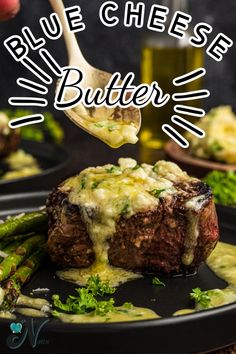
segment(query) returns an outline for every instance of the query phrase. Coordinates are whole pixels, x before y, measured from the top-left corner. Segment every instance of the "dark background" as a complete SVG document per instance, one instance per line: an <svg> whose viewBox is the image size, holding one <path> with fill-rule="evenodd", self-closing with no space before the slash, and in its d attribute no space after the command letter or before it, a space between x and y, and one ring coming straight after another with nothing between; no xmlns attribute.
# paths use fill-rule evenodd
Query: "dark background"
<svg viewBox="0 0 236 354"><path fill-rule="evenodd" d="M111 28L104 27L101 23L98 16L99 8L103 2L102 0L64 0L65 6L80 5L82 10L84 21L87 27L86 30L76 35L86 58L95 66L111 72L119 71L124 74L132 70L139 78L140 66L140 55L141 39L145 32L145 29L125 28L122 24L122 17L125 0L118 0L121 21L117 27ZM28 76L27 70L22 66L14 61L2 44L4 39L13 34L20 34L21 28L26 25L30 27L35 35L41 36L42 32L38 21L43 16L47 16L52 12L47 0L23 0L21 13L13 20L9 22L0 24L0 40L1 100L1 106L6 106L8 97L19 92L23 93L22 89L17 88L15 81L18 75L24 76ZM205 21L213 26L214 32L209 36L212 40L218 32L222 32L229 36L234 40L236 39L236 4L235 0L189 0L189 13L192 15L194 23ZM208 57L206 63L206 67L208 71L206 85L211 91L211 97L207 103L207 108L223 103L229 103L234 105L235 101L236 83L236 67L234 64L236 61L236 50L233 46L220 64ZM61 65L67 64L67 59L62 38L56 41L47 40L47 49L55 55ZM146 8L147 13L153 3L157 3L159 1L145 0ZM31 51L31 58L35 58L35 53Z"/></svg>
<svg viewBox="0 0 236 354"><path fill-rule="evenodd" d="M118 0L120 11L120 23L117 27L111 28L104 27L99 20L99 8L103 2L102 0L64 0L65 6L80 5L82 10L83 18L86 25L86 30L77 34L78 40L84 54L90 63L99 68L112 72L119 71L124 74L132 70L136 75L138 83L140 71L140 55L141 41L146 29L125 28L122 24L122 17L125 0ZM15 84L18 76L32 78L31 74L20 64L15 62L2 44L5 39L13 34L20 34L21 28L26 25L30 27L37 38L43 35L38 20L43 16L48 16L52 11L47 0L23 0L21 12L16 18L8 22L0 23L0 77L1 107L8 107L8 97L18 94L22 95L29 93ZM230 104L236 109L235 97L236 89L236 50L233 46L220 64L207 56L206 60L207 76L205 83L205 87L211 90L211 97L204 101L206 109L223 104ZM66 128L67 134L66 144L75 154L82 168L93 160L97 163L102 163L110 160L114 161L118 156L131 154L135 154L137 147L128 146L115 151L107 147L101 142L78 129L61 113L56 112L56 116L62 121ZM212 40L220 31L236 40L236 0L189 0L189 12L193 18L193 23L205 21L211 24L215 31L209 36ZM67 58L63 38L56 41L47 40L46 48L53 54L61 65L67 65ZM49 110L53 110L53 100L55 85L50 88ZM147 14L151 6L155 1L145 0ZM37 53L31 51L30 57L39 61Z"/></svg>

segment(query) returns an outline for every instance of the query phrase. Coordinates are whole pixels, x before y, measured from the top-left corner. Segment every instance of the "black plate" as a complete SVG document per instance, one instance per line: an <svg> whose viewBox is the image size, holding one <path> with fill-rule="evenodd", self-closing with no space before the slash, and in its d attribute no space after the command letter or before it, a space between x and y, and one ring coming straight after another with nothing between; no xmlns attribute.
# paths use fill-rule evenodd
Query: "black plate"
<svg viewBox="0 0 236 354"><path fill-rule="evenodd" d="M215 276L205 264L200 269L198 275L184 278L165 279L166 288L156 288L151 285L151 278L146 277L120 286L116 295L117 304L121 304L127 300L138 306L151 308L165 318L156 320L140 321L127 323L101 324L88 324L78 325L64 324L54 319L45 324L40 331L39 341L35 351L46 353L70 353L93 354L97 353L108 354L137 354L141 353L156 354L186 354L203 352L228 345L236 341L236 327L235 323L236 313L236 303L219 308L179 317L171 317L172 313L179 309L192 307L188 295L192 289L199 286L204 290L215 288L224 288L227 284ZM55 276L55 271L48 262L33 278L31 282L24 288L24 293L29 294L31 290L40 287L47 287L51 289L51 294L58 293L63 297L74 292L75 285L62 281ZM8 215L34 209L44 204L47 192L0 197L0 216L4 217ZM11 333L8 321L0 320L1 327L0 342L1 351L8 352L6 340ZM221 230L221 237L223 241L236 244L235 232L225 226ZM31 352L32 348L30 344L29 335L16 351L22 353ZM28 328L30 333L31 319L22 325ZM42 323L37 319L33 321L36 327Z"/></svg>
<svg viewBox="0 0 236 354"><path fill-rule="evenodd" d="M217 211L220 216L220 219L221 225L236 231L236 221L235 223L236 217L236 207L226 206L218 204L217 205Z"/></svg>
<svg viewBox="0 0 236 354"><path fill-rule="evenodd" d="M22 141L20 148L35 157L39 164L42 170L39 174L27 177L4 181L5 180L0 180L0 194L16 193L21 192L26 192L30 190L34 190L35 186L38 190L40 185L47 185L49 189L51 187L49 184L52 178L54 185L59 181L58 177L62 178L65 174L65 169L69 162L69 156L66 150L62 147L58 145L45 143L41 143L32 141Z"/></svg>

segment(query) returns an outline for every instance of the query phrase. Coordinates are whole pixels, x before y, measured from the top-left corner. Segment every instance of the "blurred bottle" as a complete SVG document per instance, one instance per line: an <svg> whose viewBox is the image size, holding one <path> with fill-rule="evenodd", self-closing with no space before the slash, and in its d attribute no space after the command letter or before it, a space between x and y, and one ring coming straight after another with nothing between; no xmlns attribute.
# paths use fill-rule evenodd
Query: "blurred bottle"
<svg viewBox="0 0 236 354"><path fill-rule="evenodd" d="M142 51L141 64L141 79L143 83L151 84L153 81L157 81L163 92L171 95L176 92L183 92L201 89L202 85L202 79L198 80L180 87L175 87L172 83L173 79L198 68L204 66L204 54L202 48L196 48L189 45L189 38L191 34L191 29L186 33L185 38L180 40L169 35L168 30L170 23L175 11L179 10L188 13L187 0L164 0L157 2L169 8L168 20L165 24L166 28L163 33L150 31L144 40ZM162 149L168 137L161 129L162 125L169 122L174 112L174 103L171 99L165 106L158 108L151 105L146 106L142 112L142 126L140 134L141 148L156 149ZM191 101L182 103L192 105L196 107L200 107L200 101ZM191 122L195 122L194 118L191 118Z"/></svg>

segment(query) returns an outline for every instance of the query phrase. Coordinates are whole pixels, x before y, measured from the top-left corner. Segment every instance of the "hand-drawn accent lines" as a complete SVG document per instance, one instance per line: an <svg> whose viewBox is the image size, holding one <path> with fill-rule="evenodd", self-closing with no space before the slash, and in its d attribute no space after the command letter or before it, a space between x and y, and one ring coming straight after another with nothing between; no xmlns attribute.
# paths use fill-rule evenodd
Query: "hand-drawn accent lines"
<svg viewBox="0 0 236 354"><path fill-rule="evenodd" d="M205 138L205 132L187 120L178 115L173 115L171 118L172 123L180 127L194 135L200 138ZM172 96L173 101L179 102L182 101L191 101L209 97L211 93L207 90L197 90L195 91L178 93L174 93ZM174 79L173 82L174 85L179 87L180 86L185 85L198 79L202 77L206 74L206 70L203 67L198 69L190 72ZM178 132L175 128L168 124L164 124L162 127L163 131L178 144L183 148L189 148L189 143L185 137ZM201 117L205 117L205 110L186 105L176 104L174 107L174 111L178 114L183 114L188 116Z"/></svg>

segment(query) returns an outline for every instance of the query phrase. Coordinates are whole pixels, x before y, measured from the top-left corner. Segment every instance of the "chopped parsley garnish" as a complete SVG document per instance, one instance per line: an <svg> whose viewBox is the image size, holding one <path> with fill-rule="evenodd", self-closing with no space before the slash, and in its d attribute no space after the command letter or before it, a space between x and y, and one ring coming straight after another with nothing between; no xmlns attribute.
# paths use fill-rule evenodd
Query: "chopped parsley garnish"
<svg viewBox="0 0 236 354"><path fill-rule="evenodd" d="M125 203L122 207L120 213L122 215L126 214L128 211L130 207L130 203L128 201L126 202Z"/></svg>
<svg viewBox="0 0 236 354"><path fill-rule="evenodd" d="M190 294L190 298L195 301L196 304L201 306L201 307L205 309L208 308L211 302L211 299L209 295L209 291L203 291L199 288L194 288Z"/></svg>
<svg viewBox="0 0 236 354"><path fill-rule="evenodd" d="M109 298L108 300L99 300L98 298L102 297L106 295L112 295L117 289L110 287L109 282L102 282L99 275L89 277L87 284L85 288L79 288L75 289L77 295L73 296L69 295L64 304L60 299L59 295L53 295L52 299L55 309L53 312L53 316L59 316L58 310L71 314L84 314L93 312L95 316L96 315L100 316L104 316L108 313L116 310L114 306L115 302L113 298ZM124 303L123 308L127 310L132 309L133 305L129 303Z"/></svg>
<svg viewBox="0 0 236 354"><path fill-rule="evenodd" d="M129 302L125 302L122 307L126 309L133 309L133 304Z"/></svg>
<svg viewBox="0 0 236 354"><path fill-rule="evenodd" d="M106 171L108 173L112 173L120 171L120 167L116 166L112 166L111 168L107 168Z"/></svg>
<svg viewBox="0 0 236 354"><path fill-rule="evenodd" d="M138 164L136 166L132 168L132 170L136 170L142 167Z"/></svg>
<svg viewBox="0 0 236 354"><path fill-rule="evenodd" d="M98 128L103 128L103 125L99 123L95 123L94 126Z"/></svg>
<svg viewBox="0 0 236 354"><path fill-rule="evenodd" d="M111 132L117 129L117 126L115 125L109 125L108 127L108 131Z"/></svg>
<svg viewBox="0 0 236 354"><path fill-rule="evenodd" d="M59 295L53 295L52 299L55 307L65 312L77 314L85 314L86 312L90 312L94 310L96 310L97 305L97 301L93 295L93 294L89 293L87 289L83 288L77 288L76 291L78 295L76 296L71 296L71 295L67 298L65 303L63 303L60 299Z"/></svg>
<svg viewBox="0 0 236 354"><path fill-rule="evenodd" d="M86 187L86 178L84 175L81 179L81 183L80 186L81 190L85 189Z"/></svg>
<svg viewBox="0 0 236 354"><path fill-rule="evenodd" d="M225 172L217 171L212 171L204 178L204 182L206 182L211 188L214 196L215 202L223 205L236 206L236 173L232 171Z"/></svg>
<svg viewBox="0 0 236 354"><path fill-rule="evenodd" d="M116 289L110 286L108 281L102 282L100 279L99 275L94 275L96 276L92 276L89 278L86 286L88 290L89 291L95 296L101 296L101 297L105 295L114 294L114 293L116 290Z"/></svg>
<svg viewBox="0 0 236 354"><path fill-rule="evenodd" d="M97 304L95 311L95 315L101 316L105 316L108 313L114 310L114 304L115 302L113 298L111 298L107 301L98 301Z"/></svg>
<svg viewBox="0 0 236 354"><path fill-rule="evenodd" d="M131 311L133 308L133 304L128 302L125 303L121 306L123 307L117 308L116 307L115 312L118 313L128 313L130 309Z"/></svg>
<svg viewBox="0 0 236 354"><path fill-rule="evenodd" d="M93 182L91 187L92 189L96 189L98 187L101 182L102 181L97 181Z"/></svg>
<svg viewBox="0 0 236 354"><path fill-rule="evenodd" d="M156 173L158 173L158 167L159 166L155 165L152 167L152 171Z"/></svg>
<svg viewBox="0 0 236 354"><path fill-rule="evenodd" d="M156 286L165 287L166 286L159 278L155 277L152 279L152 284Z"/></svg>
<svg viewBox="0 0 236 354"><path fill-rule="evenodd" d="M151 193L155 198L159 198L161 193L166 190L164 189L159 189L161 190L155 189L151 191Z"/></svg>

